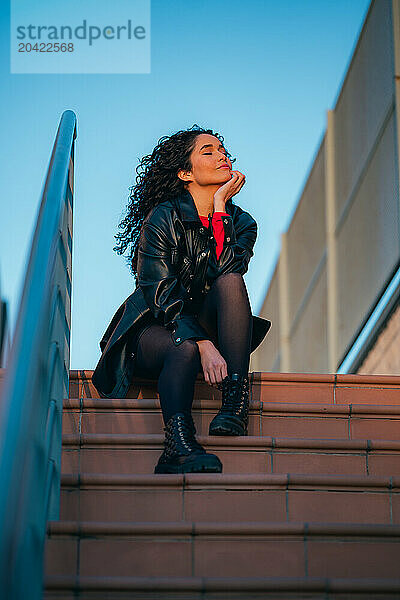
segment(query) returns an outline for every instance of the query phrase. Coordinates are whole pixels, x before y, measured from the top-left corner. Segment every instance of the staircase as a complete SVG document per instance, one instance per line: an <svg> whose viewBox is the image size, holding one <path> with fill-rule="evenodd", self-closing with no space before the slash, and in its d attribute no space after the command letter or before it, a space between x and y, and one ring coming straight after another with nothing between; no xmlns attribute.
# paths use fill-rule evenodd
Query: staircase
<svg viewBox="0 0 400 600"><path fill-rule="evenodd" d="M208 425L220 406L220 392L206 384L200 374L196 385L193 415L201 444L219 456L223 464L223 474L153 475L153 469L162 450L163 427L155 381L135 381L126 399L100 399L91 381L91 371L70 371L70 398L64 404L61 507L60 520L47 523L45 599L172 599L198 600L271 598L366 599L400 599L400 376L323 375L252 373L249 437L208 437Z"/></svg>

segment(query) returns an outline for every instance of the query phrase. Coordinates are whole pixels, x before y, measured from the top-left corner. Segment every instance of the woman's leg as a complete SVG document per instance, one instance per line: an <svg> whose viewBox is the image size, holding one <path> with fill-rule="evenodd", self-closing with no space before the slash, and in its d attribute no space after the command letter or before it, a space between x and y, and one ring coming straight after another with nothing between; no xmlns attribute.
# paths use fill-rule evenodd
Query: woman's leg
<svg viewBox="0 0 400 600"><path fill-rule="evenodd" d="M200 355L196 342L192 340L186 340L176 347L171 336L171 332L159 324L154 324L144 331L139 340L137 351L137 365L144 377L158 379L158 389L164 422L166 425L171 416L177 413L183 412L190 415L193 400L195 381L201 367Z"/></svg>
<svg viewBox="0 0 400 600"><path fill-rule="evenodd" d="M198 318L201 325L211 333L217 332L218 350L224 358L227 364L228 374L237 373L244 376L248 375L252 329L252 316L250 303L245 283L242 274L233 272L219 276L213 283L198 312Z"/></svg>
<svg viewBox="0 0 400 600"><path fill-rule="evenodd" d="M241 274L233 272L221 275L213 283L199 314L199 319L206 327L208 322L211 327L217 327L218 347L227 364L228 376L222 381L222 404L220 409L209 425L209 435L248 435L249 387L248 374L250 355L252 328L252 317L250 304L245 284Z"/></svg>
<svg viewBox="0 0 400 600"><path fill-rule="evenodd" d="M171 336L171 332L156 323L143 332L138 342L137 365L145 377L158 378L158 388L165 427L164 449L154 469L155 473L216 472L222 472L222 463L216 455L208 453L197 441L195 437L196 430L191 413L195 380L201 366L200 357L197 344L192 340L186 340L176 347Z"/></svg>
<svg viewBox="0 0 400 600"><path fill-rule="evenodd" d="M178 346L174 345L170 331L158 324L154 324L144 331L139 340L137 351L137 366L145 377L158 379L158 390L165 425L171 416L179 411L190 414L193 401L195 380L201 368L201 362L198 347L194 340L187 340ZM220 276L213 283L198 312L199 322L218 346L219 350L227 363L228 374L236 373L248 375L252 326L251 309L246 287L242 276L238 273L229 273Z"/></svg>

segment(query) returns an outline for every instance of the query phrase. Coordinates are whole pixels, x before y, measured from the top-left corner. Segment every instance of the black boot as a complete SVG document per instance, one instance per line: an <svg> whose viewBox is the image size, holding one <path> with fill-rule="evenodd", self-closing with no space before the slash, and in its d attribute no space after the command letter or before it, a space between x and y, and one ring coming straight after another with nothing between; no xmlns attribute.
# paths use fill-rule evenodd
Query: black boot
<svg viewBox="0 0 400 600"><path fill-rule="evenodd" d="M222 391L222 404L221 408L210 424L209 429L209 435L247 435L248 431L249 393L249 381L247 376L241 376L237 373L227 376L218 386Z"/></svg>
<svg viewBox="0 0 400 600"><path fill-rule="evenodd" d="M196 431L192 416L182 412L174 414L169 420L164 429L165 433L164 450L154 470L155 473L176 473L199 472L222 472L222 463L216 455L207 453L203 447L198 443L195 437Z"/></svg>

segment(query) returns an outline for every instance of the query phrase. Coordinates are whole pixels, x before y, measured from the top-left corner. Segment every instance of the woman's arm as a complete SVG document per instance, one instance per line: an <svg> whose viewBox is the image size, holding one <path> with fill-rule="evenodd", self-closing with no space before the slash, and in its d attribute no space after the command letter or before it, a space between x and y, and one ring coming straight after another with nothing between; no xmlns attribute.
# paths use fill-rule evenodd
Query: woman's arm
<svg viewBox="0 0 400 600"><path fill-rule="evenodd" d="M217 262L217 276L229 272L237 272L243 275L247 272L249 262L253 254L253 249L257 236L257 223L250 214L243 210L238 206L234 206L234 219L230 216L223 216L222 221L224 228L224 239L222 251Z"/></svg>
<svg viewBox="0 0 400 600"><path fill-rule="evenodd" d="M139 244L137 269L138 277L138 284L141 288L147 303L155 317L160 320L164 326L173 330L172 336L176 346L187 339L202 340L210 338L195 316L185 313L185 300L189 299L189 294L182 284L172 260L171 249L174 245L174 241L170 239L171 231L161 207L156 209L149 220L144 222Z"/></svg>
<svg viewBox="0 0 400 600"><path fill-rule="evenodd" d="M232 205L233 211L233 216L223 216L222 221L224 228L224 232L223 249L217 261L216 276L231 272L237 272L243 275L247 272L250 259L253 255L253 249L257 236L257 223L250 214L236 205ZM239 171L236 170L231 173L232 177L218 189L214 196L214 211L226 211L225 204L241 190L245 182L245 175Z"/></svg>

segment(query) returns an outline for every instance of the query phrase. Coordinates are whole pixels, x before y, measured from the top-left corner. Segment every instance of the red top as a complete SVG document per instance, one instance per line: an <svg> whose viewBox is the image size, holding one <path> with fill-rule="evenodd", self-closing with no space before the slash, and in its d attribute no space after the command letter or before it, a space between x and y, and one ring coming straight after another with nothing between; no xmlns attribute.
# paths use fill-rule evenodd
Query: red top
<svg viewBox="0 0 400 600"><path fill-rule="evenodd" d="M216 241L216 255L218 260L223 249L224 233L224 229L222 219L223 216L229 216L229 214L225 212L214 212L212 216L212 222L213 234ZM209 222L208 223L208 217L198 215L204 226L208 228Z"/></svg>

